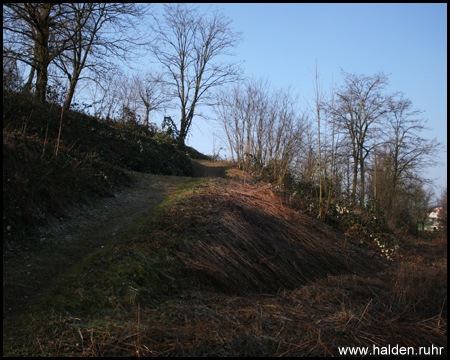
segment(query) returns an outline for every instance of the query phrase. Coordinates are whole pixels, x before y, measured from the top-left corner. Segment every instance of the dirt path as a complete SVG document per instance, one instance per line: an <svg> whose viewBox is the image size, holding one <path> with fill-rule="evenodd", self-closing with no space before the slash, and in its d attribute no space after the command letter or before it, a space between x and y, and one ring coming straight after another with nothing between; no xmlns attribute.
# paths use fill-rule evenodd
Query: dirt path
<svg viewBox="0 0 450 360"><path fill-rule="evenodd" d="M115 194L113 198L103 199L81 209L73 209L69 214L68 218L41 229L34 244L19 253L12 254L7 252L3 254L3 330L9 326L19 315L31 307L49 289L59 276L94 250L107 244L110 239L121 229L130 224L157 205L183 185L194 179L187 177L163 176L139 173L132 173L136 180L132 187L123 190ZM225 168L224 164L203 161L194 163L195 173L198 177L225 177Z"/></svg>

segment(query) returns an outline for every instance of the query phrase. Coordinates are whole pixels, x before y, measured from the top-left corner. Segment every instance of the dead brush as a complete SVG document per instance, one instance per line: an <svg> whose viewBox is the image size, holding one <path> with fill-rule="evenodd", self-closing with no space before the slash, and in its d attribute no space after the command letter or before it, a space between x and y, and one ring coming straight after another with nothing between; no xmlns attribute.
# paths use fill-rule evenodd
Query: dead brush
<svg viewBox="0 0 450 360"><path fill-rule="evenodd" d="M156 225L141 238L150 249L163 249L168 266L163 272L177 281L168 298L163 297L157 304L140 302L126 314L122 309L115 311L88 323L70 319L59 325L60 338L51 344L52 350L41 355L113 356L340 356L339 348L346 346L411 346L417 351L419 347L447 347L445 298L438 298L439 308L427 317L421 309L433 297L424 298L425 294L412 286L416 283L429 289L440 284L446 287L446 277L440 272L431 280L427 279L426 262L422 260L388 263L374 258L362 248L351 243L344 247L342 237L322 223L284 207L269 186L249 185L215 179L207 185L197 187L193 194L165 205L153 219ZM420 302L408 299L405 290L414 298ZM55 331L52 323L47 329ZM42 342L43 350L48 345Z"/></svg>
<svg viewBox="0 0 450 360"><path fill-rule="evenodd" d="M353 325L351 332L353 339L353 346L366 346L372 348L373 344L379 347L384 347L396 345L404 347L411 347L417 352L420 347L428 346L441 347L444 351L434 355L445 355L447 339L446 332L446 324L439 324L436 317L422 320L410 321L407 322L399 320L399 316L387 316L382 313L373 311L364 315L364 321L362 326Z"/></svg>
<svg viewBox="0 0 450 360"><path fill-rule="evenodd" d="M317 278L349 272L359 272L363 273L377 269L380 265L374 258L356 246L345 246L332 230L308 216L299 213L283 205L282 200L271 191L270 186L254 185L246 185L240 182L217 181L214 185L199 190L189 199L169 208L160 221L160 226L164 229L165 217L170 225L167 229L174 238L181 239L176 247L177 257L185 265L181 273L189 275L186 281L195 283L204 288L213 288L222 292L238 294L251 293L276 293L281 290L295 288Z"/></svg>
<svg viewBox="0 0 450 360"><path fill-rule="evenodd" d="M394 285L392 290L391 303L405 313L423 313L424 315L432 316L438 314L441 310L443 303L446 303L447 283L447 274L446 267L440 267L428 266L420 256L415 256L417 258L401 263L398 268ZM446 316L446 309L444 315Z"/></svg>

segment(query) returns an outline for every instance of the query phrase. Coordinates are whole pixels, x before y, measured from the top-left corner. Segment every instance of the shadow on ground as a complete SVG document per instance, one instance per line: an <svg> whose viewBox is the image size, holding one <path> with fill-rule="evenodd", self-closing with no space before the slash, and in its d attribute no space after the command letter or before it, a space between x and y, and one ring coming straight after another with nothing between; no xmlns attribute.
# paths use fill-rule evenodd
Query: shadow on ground
<svg viewBox="0 0 450 360"><path fill-rule="evenodd" d="M192 163L194 171L194 177L218 177L228 179L231 177L227 173L227 171L230 167L230 163L223 161L216 162L205 160L192 160Z"/></svg>

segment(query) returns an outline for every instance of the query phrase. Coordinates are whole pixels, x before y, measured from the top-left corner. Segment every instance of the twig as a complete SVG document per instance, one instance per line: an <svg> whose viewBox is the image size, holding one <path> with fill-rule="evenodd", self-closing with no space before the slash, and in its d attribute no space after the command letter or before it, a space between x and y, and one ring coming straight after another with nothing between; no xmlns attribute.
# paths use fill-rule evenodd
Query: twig
<svg viewBox="0 0 450 360"><path fill-rule="evenodd" d="M291 349L290 349L279 355L276 356L281 357L282 357L288 353L299 348L312 342L317 341L317 339L312 339L314 340L310 340L306 342L296 346Z"/></svg>
<svg viewBox="0 0 450 360"><path fill-rule="evenodd" d="M43 146L42 158L44 156L46 143L47 141L48 128L48 124L47 124L45 136Z"/></svg>
<svg viewBox="0 0 450 360"><path fill-rule="evenodd" d="M60 138L62 126L64 115L64 108L62 105L61 110L61 112L60 123L58 136L57 141L55 152L55 156L57 156L59 148L60 140Z"/></svg>
<svg viewBox="0 0 450 360"><path fill-rule="evenodd" d="M359 322L361 322L363 317L364 317L365 314L369 306L373 300L372 298L367 305L359 320Z"/></svg>
<svg viewBox="0 0 450 360"><path fill-rule="evenodd" d="M136 354L139 358L140 357L139 348L141 347L139 346L140 340L140 303L138 303L138 319L137 336L137 341Z"/></svg>
<svg viewBox="0 0 450 360"><path fill-rule="evenodd" d="M440 314L439 312L438 328L440 327L440 321L441 323L443 309L446 301L447 296L445 295L443 303L441 309Z"/></svg>

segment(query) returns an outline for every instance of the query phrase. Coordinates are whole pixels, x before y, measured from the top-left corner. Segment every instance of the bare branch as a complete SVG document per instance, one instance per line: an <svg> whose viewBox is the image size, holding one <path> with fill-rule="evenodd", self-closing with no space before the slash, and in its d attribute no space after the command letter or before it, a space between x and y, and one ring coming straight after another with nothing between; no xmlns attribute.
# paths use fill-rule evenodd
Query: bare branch
<svg viewBox="0 0 450 360"><path fill-rule="evenodd" d="M151 26L155 34L155 38L151 47L151 52L162 65L165 72L164 81L171 90L171 96L178 98L181 115L179 133L179 144L184 145L185 139L189 131L194 117L197 113L196 107L213 103L212 89L233 82L240 78L240 70L237 63L221 63L217 59L225 55L233 55L229 50L235 47L241 38L240 34L232 31L230 27L231 21L216 10L209 18L206 14L200 15L196 9L182 4L172 5L165 5L165 13L162 20L155 18L155 24Z"/></svg>

